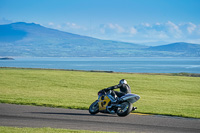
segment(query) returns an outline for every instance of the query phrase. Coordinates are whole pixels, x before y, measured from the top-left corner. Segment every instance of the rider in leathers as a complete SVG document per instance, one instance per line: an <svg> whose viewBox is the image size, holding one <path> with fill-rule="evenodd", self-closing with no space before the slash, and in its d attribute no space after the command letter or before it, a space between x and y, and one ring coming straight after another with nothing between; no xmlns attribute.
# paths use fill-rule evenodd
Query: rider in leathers
<svg viewBox="0 0 200 133"><path fill-rule="evenodd" d="M126 80L125 79L121 79L123 80L120 80L118 85L112 86L105 89L107 92L107 90L111 90L115 89L120 88L120 92L116 91L114 91L115 94L112 94L112 95L114 98L116 93L117 97L118 97L114 103L118 103L123 100L119 98L123 96L126 94L131 93L131 89L129 85L128 85ZM132 110L136 110L137 108L138 107L133 107Z"/></svg>
<svg viewBox="0 0 200 133"><path fill-rule="evenodd" d="M115 89L120 88L120 92L116 91L114 91L115 93L119 98L123 96L128 93L131 93L131 90L129 85L128 85L126 80L125 79L121 79L123 80L120 80L118 85L112 86L105 89L107 90L111 90Z"/></svg>

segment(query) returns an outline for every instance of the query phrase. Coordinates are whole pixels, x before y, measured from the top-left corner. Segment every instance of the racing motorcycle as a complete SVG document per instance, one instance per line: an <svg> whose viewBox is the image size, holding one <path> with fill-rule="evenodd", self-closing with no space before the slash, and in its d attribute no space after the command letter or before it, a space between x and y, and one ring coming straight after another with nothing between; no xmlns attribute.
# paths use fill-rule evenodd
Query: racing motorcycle
<svg viewBox="0 0 200 133"><path fill-rule="evenodd" d="M116 112L118 116L125 116L129 115L131 111L137 109L137 108L132 106L132 104L140 99L140 96L135 94L126 94L123 96L119 98L115 93L113 90L107 90L103 89L98 92L98 100L97 100L90 105L89 109L89 113L92 114L97 114L99 112L103 113L116 114Z"/></svg>

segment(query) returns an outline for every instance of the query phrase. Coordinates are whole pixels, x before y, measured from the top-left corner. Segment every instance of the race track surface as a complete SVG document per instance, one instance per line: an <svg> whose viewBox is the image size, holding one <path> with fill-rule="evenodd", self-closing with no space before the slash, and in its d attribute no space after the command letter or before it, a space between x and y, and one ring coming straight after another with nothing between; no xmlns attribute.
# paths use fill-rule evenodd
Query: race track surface
<svg viewBox="0 0 200 133"><path fill-rule="evenodd" d="M53 108L33 106L16 105L6 104L0 104L0 126L28 127L50 127L55 128L78 129L83 130L106 131L130 132L165 133L200 133L200 119L193 119L187 118L173 117L153 115L141 115L131 114L126 117L119 117L116 115L104 114L100 113L96 115L90 115L87 110L77 110L69 109Z"/></svg>

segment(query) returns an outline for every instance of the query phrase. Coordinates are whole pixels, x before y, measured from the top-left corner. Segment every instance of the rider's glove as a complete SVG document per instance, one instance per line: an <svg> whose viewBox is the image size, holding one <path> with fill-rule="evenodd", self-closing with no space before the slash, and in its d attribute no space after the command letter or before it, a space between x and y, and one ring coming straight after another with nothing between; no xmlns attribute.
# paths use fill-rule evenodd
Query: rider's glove
<svg viewBox="0 0 200 133"><path fill-rule="evenodd" d="M118 88L120 88L122 84L118 84L117 87Z"/></svg>

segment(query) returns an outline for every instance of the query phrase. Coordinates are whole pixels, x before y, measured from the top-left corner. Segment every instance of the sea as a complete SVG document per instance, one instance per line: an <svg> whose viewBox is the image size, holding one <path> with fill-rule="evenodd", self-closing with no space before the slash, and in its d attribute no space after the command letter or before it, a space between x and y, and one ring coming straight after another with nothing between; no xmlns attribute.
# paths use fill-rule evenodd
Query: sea
<svg viewBox="0 0 200 133"><path fill-rule="evenodd" d="M145 57L84 57L52 58L21 58L17 57L19 58L13 58L16 60L0 60L0 67L7 67L28 68L34 68L55 69L77 70L96 71L107 71L116 72L137 73L182 73L180 72L189 73L200 73L200 57L190 58L185 58L181 57L179 58L165 57L167 58L161 57L163 58Z"/></svg>

